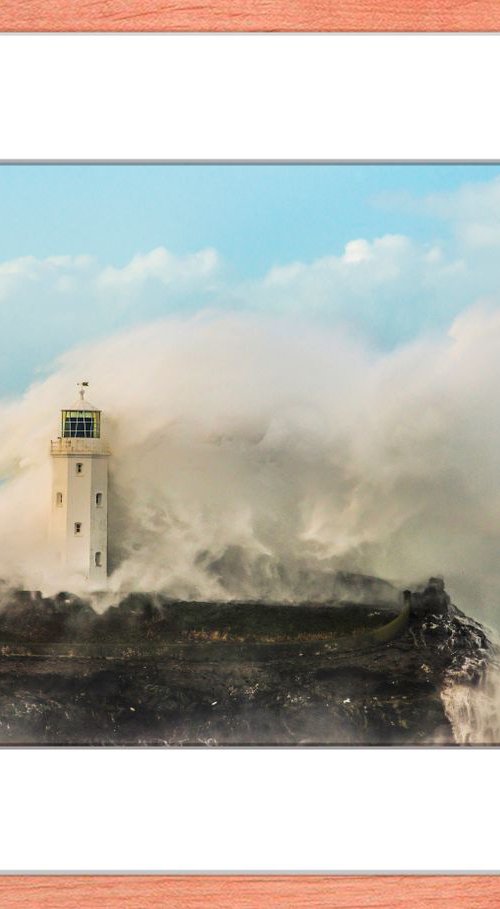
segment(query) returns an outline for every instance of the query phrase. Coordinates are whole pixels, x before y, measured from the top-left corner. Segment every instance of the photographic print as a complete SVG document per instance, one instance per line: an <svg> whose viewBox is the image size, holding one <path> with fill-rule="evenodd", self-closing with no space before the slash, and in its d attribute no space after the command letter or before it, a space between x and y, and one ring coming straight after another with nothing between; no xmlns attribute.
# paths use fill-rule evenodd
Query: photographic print
<svg viewBox="0 0 500 909"><path fill-rule="evenodd" d="M497 875L446 876L436 875L259 875L89 875L0 876L0 900L5 905L14 905L20 909L31 909L35 905L41 909L125 909L139 905L145 909L162 909L166 904L172 909L197 909L201 907L223 909L309 909L358 909L359 905L380 909L434 909L437 901L442 909L456 909L472 905L477 909L492 909L498 905L500 886Z"/></svg>
<svg viewBox="0 0 500 909"><path fill-rule="evenodd" d="M275 746L354 745L495 745L500 741L499 627L500 552L500 164L299 163L57 164L0 165L1 433L0 440L0 744L7 745Z"/></svg>

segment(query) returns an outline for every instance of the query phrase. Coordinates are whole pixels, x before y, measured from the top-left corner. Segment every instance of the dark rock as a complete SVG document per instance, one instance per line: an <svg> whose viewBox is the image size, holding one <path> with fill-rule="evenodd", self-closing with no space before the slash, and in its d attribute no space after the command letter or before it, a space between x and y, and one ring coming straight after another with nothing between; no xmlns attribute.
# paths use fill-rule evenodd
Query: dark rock
<svg viewBox="0 0 500 909"><path fill-rule="evenodd" d="M451 604L451 600L445 589L444 579L437 577L431 577L423 590L414 592L404 591L405 597L410 600L412 614L421 616L428 615L445 616L450 614Z"/></svg>
<svg viewBox="0 0 500 909"><path fill-rule="evenodd" d="M147 594L131 595L100 616L86 602L66 593L52 599L20 590L9 595L0 614L0 742L18 744L405 744L454 743L454 738L442 695L452 676L465 677L470 686L481 684L493 651L482 626L462 614L451 603L441 578L431 578L420 590L403 592L403 609L399 613L392 597L385 605L378 599L382 587L369 578L364 590L371 589L376 602L333 602L329 604L185 603ZM357 575L356 596L363 586Z"/></svg>

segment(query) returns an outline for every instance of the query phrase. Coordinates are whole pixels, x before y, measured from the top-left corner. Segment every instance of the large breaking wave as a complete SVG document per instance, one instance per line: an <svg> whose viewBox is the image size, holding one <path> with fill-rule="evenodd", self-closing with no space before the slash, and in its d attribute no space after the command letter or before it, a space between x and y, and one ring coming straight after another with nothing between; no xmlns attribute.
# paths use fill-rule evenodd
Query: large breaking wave
<svg viewBox="0 0 500 909"><path fill-rule="evenodd" d="M1 405L0 468L0 574L9 584L52 591L78 588L78 579L62 577L52 564L47 534L50 487L49 439L57 434L58 410L74 397L74 383L83 377L91 382L90 398L104 410L111 449L110 591L147 589L187 598L330 599L337 569L364 572L408 583L433 574L443 574L455 600L467 610L469 601L484 611L500 591L497 563L500 544L500 396L491 392L500 385L500 310L473 309L455 321L447 335L419 340L391 352L377 352L339 328L260 315L208 313L189 318L166 319L65 354L50 374L17 400Z"/></svg>

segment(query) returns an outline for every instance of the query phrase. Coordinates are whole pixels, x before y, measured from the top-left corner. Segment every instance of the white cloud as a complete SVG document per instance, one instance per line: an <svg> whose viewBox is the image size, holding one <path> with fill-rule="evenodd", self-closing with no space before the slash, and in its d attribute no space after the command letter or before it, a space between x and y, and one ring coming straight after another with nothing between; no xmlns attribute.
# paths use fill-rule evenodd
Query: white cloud
<svg viewBox="0 0 500 909"><path fill-rule="evenodd" d="M44 258L28 256L0 262L0 294L4 299L36 283L48 290L52 288L92 291L94 286L106 289L140 289L145 282L150 280L168 288L188 288L207 281L217 274L220 267L220 259L216 251L210 248L179 257L163 247L159 247L145 254L138 254L121 268L110 265L101 265L95 257L81 254L73 256L55 255Z"/></svg>
<svg viewBox="0 0 500 909"><path fill-rule="evenodd" d="M85 255L77 255L75 256L52 256L44 258L39 258L32 256L19 257L15 259L0 262L0 299L8 300L9 296L18 291L22 291L23 285L38 284L47 284L56 286L63 277L77 276L80 280L85 280L85 274L91 274L97 263L92 257Z"/></svg>
<svg viewBox="0 0 500 909"><path fill-rule="evenodd" d="M486 182L465 184L454 190L434 193L421 198L413 197L409 194L391 194L379 197L379 202L384 206L426 216L430 216L448 223L451 228L455 241L461 246L472 251L481 249L496 248L500 247L500 176Z"/></svg>
<svg viewBox="0 0 500 909"><path fill-rule="evenodd" d="M293 314L305 313L349 325L374 341L386 346L411 338L419 331L431 331L444 325L456 312L473 301L468 281L464 279L464 262L446 253L438 244L417 243L405 235L389 234L371 240L360 238L349 241L338 255L328 255L309 262L296 262L272 268L264 278L239 289L240 296L248 307Z"/></svg>
<svg viewBox="0 0 500 909"><path fill-rule="evenodd" d="M220 261L215 250L207 249L183 256L177 256L162 247L145 254L135 256L121 268L103 263L88 255L65 256L53 255L42 259L28 256L0 263L0 333L4 342L0 355L0 385L4 394L28 384L38 370L47 368L55 356L78 343L109 334L128 325L156 318L178 308L199 308L205 306L214 294L219 281Z"/></svg>
<svg viewBox="0 0 500 909"><path fill-rule="evenodd" d="M373 251L371 245L365 240L360 239L356 240L353 240L347 243L344 250L343 261L347 263L357 263L371 259L373 256Z"/></svg>
<svg viewBox="0 0 500 909"><path fill-rule="evenodd" d="M34 367L46 367L55 355L79 341L84 341L175 312L240 309L281 314L289 318L305 316L331 324L343 325L387 349L422 334L442 330L455 316L481 298L500 299L500 269L497 244L500 239L500 179L485 185L464 187L456 193L436 194L423 200L404 203L445 220L452 228L454 238L435 236L428 243L395 232L377 237L358 236L349 240L343 248L309 261L296 261L277 263L259 278L247 280L230 272L216 250L207 248L179 256L162 246L137 254L122 265L100 261L86 255L71 256L55 255L43 259L27 256L0 264L0 330L9 343L0 359L0 382L7 391L32 377Z"/></svg>
<svg viewBox="0 0 500 909"><path fill-rule="evenodd" d="M205 249L190 255L182 256L176 256L163 247L159 247L149 252L134 256L131 261L122 268L109 266L101 270L97 277L97 283L105 288L125 289L129 287L137 287L149 280L155 280L167 286L177 284L196 284L213 276L218 270L220 263L219 257L216 251L212 249Z"/></svg>
<svg viewBox="0 0 500 909"><path fill-rule="evenodd" d="M303 285L308 288L316 287L318 291L327 290L346 290L360 288L368 289L382 283L390 283L400 276L402 272L416 262L434 264L439 260L435 257L429 257L428 247L415 245L408 237L400 235L384 235L371 241L361 238L349 241L340 255L331 255L319 258L309 263L298 262L272 268L265 277L263 281L264 286L289 287Z"/></svg>

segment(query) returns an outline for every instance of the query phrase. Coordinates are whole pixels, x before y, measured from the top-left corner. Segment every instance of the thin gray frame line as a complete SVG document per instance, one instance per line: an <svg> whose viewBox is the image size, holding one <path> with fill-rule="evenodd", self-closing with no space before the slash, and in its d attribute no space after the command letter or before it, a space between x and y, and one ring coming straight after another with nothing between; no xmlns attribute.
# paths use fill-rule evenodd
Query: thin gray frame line
<svg viewBox="0 0 500 909"><path fill-rule="evenodd" d="M0 754L18 750L25 751L60 752L77 751L86 752L135 751L153 754L157 752L165 753L190 751L202 754L239 752L244 751L272 751L286 752L349 751L370 753L374 751L401 752L410 751L427 752L442 751L465 754L471 751L496 750L500 747L499 743L467 744L452 743L448 744L405 745L387 744L362 745L352 744L325 744L289 745L271 744L261 745L257 744L235 745L227 744L214 746L202 744L190 745L168 744L111 744L98 745L94 743L73 745L69 744L14 744L0 743Z"/></svg>
<svg viewBox="0 0 500 909"><path fill-rule="evenodd" d="M315 165L346 166L455 166L500 166L500 158L468 159L435 158L409 159L373 158L369 159L357 158L253 158L150 158L32 158L0 158L0 166L40 166L61 165L70 166L97 165L120 166L144 165L155 166L241 166L246 165L283 166L311 166Z"/></svg>
<svg viewBox="0 0 500 909"><path fill-rule="evenodd" d="M215 876L234 877L240 876L249 877L299 877L303 876L360 877L387 877L391 876L404 877L488 877L500 877L500 871L476 871L472 870L458 871L442 870L438 871L364 870L316 870L312 871L306 870L276 870L270 871L248 870L215 870L163 871L117 870L95 871L61 870L39 871L35 870L11 871L0 870L0 877L25 876L95 877L99 876L172 877L211 877Z"/></svg>

